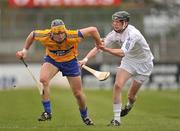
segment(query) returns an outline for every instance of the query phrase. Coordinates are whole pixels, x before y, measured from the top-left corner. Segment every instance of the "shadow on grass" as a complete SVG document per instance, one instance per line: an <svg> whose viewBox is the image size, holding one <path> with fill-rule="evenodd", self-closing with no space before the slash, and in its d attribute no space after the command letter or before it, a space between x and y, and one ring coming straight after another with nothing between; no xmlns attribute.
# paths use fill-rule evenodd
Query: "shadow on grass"
<svg viewBox="0 0 180 131"><path fill-rule="evenodd" d="M180 119L180 116L168 115L164 116L171 119Z"/></svg>

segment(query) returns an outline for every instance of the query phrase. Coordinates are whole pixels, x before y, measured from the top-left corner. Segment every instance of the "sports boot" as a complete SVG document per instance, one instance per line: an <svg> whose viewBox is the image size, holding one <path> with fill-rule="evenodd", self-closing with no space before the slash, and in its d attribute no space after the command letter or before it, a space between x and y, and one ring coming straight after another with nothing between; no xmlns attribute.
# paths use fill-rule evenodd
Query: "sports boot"
<svg viewBox="0 0 180 131"><path fill-rule="evenodd" d="M82 119L85 124L89 126L94 125L93 121L88 117L84 118L82 118Z"/></svg>
<svg viewBox="0 0 180 131"><path fill-rule="evenodd" d="M44 121L51 120L52 116L52 114L47 112L43 112L39 118L38 117L38 121Z"/></svg>
<svg viewBox="0 0 180 131"><path fill-rule="evenodd" d="M120 122L117 122L119 121L112 119L114 120L111 120L109 124L106 126L120 126Z"/></svg>
<svg viewBox="0 0 180 131"><path fill-rule="evenodd" d="M133 106L129 106L128 108L127 104L122 110L121 113L121 117L123 117L128 114L130 110L131 110Z"/></svg>

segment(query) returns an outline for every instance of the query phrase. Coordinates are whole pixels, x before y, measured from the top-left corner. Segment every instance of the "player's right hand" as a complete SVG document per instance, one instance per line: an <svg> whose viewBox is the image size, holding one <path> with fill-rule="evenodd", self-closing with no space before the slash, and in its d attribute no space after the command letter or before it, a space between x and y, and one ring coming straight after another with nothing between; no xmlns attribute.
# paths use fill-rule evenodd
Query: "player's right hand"
<svg viewBox="0 0 180 131"><path fill-rule="evenodd" d="M19 59L26 58L27 54L27 50L26 49L22 49L24 50L18 51L16 53L16 57Z"/></svg>

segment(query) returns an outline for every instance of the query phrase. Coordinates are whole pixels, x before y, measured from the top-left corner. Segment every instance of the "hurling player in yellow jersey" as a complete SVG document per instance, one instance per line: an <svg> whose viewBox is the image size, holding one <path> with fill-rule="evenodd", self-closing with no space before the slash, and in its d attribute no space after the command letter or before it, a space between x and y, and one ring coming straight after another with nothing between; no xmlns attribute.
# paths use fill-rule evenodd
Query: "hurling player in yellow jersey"
<svg viewBox="0 0 180 131"><path fill-rule="evenodd" d="M27 38L25 42L24 46L22 50L16 53L16 57L20 59L22 58L26 58L27 54L28 51L34 40L39 41L40 41L45 48L46 50L46 54L44 58L44 62L41 68L40 75L40 82L42 83L44 94L43 92L42 99L42 103L44 108L44 112L42 114L38 119L39 121L43 121L50 120L52 116L50 103L49 92L49 84L51 79L60 71L62 72L62 75L67 77L68 81L79 106L80 114L84 123L87 125L93 125L93 121L89 118L87 108L85 97L85 96L82 89L82 85L80 73L80 68L78 64L78 62L76 58L78 54L78 45L82 38L91 37L93 38L98 48L101 45L100 36L98 32L96 27L89 27L77 30L67 30L64 23L61 19L56 19L51 22L51 29L41 30L35 30L30 33Z"/></svg>

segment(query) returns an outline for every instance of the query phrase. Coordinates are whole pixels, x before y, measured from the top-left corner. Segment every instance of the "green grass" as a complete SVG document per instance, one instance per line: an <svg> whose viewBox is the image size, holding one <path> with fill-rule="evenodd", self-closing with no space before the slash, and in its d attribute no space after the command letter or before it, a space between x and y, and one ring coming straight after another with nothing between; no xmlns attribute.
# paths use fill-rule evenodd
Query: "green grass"
<svg viewBox="0 0 180 131"><path fill-rule="evenodd" d="M38 122L37 117L42 113L42 107L39 95L37 89L22 89L12 90L0 91L0 131L23 131L27 130L32 131L117 131L180 131L180 91L140 91L135 106L128 116L122 118L122 125L119 127L108 127L106 126L112 118L112 90L85 90L87 98L89 113L96 125L92 127L88 127L83 124L80 118L78 108L76 104L76 101L72 94L70 89L61 89L51 88L51 99L53 115L53 120L46 122ZM123 97L124 103L126 100L126 90L123 93Z"/></svg>

